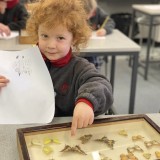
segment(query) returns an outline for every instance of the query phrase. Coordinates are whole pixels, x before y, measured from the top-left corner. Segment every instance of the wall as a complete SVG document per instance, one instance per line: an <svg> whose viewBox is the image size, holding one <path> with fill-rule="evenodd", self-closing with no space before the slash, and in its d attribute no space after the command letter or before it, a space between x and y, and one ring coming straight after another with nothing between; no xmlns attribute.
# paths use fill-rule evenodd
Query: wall
<svg viewBox="0 0 160 160"><path fill-rule="evenodd" d="M105 10L110 14L114 13L125 12L132 13L132 4L149 4L155 2L152 0L97 0L98 4Z"/></svg>

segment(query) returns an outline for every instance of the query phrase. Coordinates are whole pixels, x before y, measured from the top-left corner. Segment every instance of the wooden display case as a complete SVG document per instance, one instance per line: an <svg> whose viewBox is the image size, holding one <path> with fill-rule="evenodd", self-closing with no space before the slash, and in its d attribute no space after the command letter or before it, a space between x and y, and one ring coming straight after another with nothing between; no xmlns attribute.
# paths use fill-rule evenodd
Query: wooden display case
<svg viewBox="0 0 160 160"><path fill-rule="evenodd" d="M19 40L19 44L36 44L36 42L34 41L32 36L29 36L27 32L25 31L27 30L21 30L20 33Z"/></svg>
<svg viewBox="0 0 160 160"><path fill-rule="evenodd" d="M55 124L26 128L18 129L17 132L18 147L20 158L22 160L70 160L74 158L77 160L131 160L144 160L148 159L153 160L160 159L160 128L150 119L145 115L132 115L128 116L124 116L101 119L95 120L93 125L82 129L78 129L76 136L71 136L71 131L70 129L71 123Z"/></svg>

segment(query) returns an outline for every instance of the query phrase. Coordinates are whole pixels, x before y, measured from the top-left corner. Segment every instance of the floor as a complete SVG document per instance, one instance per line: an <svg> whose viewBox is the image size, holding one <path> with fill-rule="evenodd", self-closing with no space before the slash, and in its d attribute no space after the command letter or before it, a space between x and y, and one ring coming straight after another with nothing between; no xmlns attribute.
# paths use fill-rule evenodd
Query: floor
<svg viewBox="0 0 160 160"><path fill-rule="evenodd" d="M160 62L158 63L154 63L150 64L149 71L148 79L147 81L143 78L141 74L145 72L142 68L138 68L138 72L139 72L137 79L136 97L135 102L135 106L134 113L138 114L151 113L155 113L160 112ZM125 57L121 58L117 58L116 65L115 81L114 94L114 106L117 113L118 114L127 114L128 112L129 101L130 89L131 73L131 69L128 65L128 57ZM154 54L152 53L151 57L156 57L157 60L158 51L159 53L159 61L160 59L160 48L156 48L158 49L154 49ZM140 59L144 59L146 51L146 47L143 47L140 55ZM101 71L104 75L104 65L101 70ZM111 63L108 63L108 75L109 73L109 64Z"/></svg>

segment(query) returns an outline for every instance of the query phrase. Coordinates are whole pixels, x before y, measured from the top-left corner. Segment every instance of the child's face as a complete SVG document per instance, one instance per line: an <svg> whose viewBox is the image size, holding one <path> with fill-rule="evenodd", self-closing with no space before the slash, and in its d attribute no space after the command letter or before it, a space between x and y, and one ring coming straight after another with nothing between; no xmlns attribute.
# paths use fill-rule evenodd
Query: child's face
<svg viewBox="0 0 160 160"><path fill-rule="evenodd" d="M49 29L45 28L42 24L39 26L38 33L38 40L40 51L50 60L57 60L65 56L66 56L70 49L73 41L73 36L71 32L70 32L65 28L61 26L57 26L53 29L47 30Z"/></svg>

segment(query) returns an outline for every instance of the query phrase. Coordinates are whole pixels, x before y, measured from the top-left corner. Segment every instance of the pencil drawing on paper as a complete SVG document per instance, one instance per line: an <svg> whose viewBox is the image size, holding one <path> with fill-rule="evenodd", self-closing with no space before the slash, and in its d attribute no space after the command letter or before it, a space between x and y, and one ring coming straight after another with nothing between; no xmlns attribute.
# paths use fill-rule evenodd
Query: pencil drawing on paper
<svg viewBox="0 0 160 160"><path fill-rule="evenodd" d="M16 72L17 72L20 77L23 73L24 74L30 75L31 73L30 61L28 57L27 59L26 57L22 55L18 55L15 57L15 61L13 63L13 67L15 71Z"/></svg>

